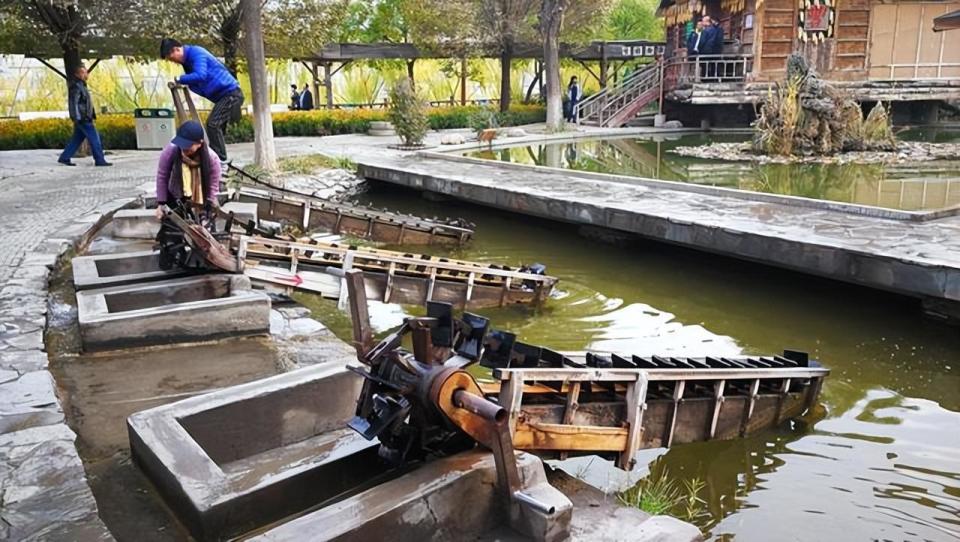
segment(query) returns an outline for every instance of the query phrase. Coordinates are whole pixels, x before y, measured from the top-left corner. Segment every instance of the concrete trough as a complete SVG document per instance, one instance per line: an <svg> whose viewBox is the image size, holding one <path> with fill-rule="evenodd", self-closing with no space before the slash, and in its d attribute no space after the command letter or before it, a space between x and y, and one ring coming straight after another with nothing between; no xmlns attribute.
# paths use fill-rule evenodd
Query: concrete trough
<svg viewBox="0 0 960 542"><path fill-rule="evenodd" d="M217 540L232 537L303 511L385 474L377 460L377 442L369 442L344 426L354 410L363 380L336 361L205 394L134 414L126 421L133 458L197 540Z"/></svg>
<svg viewBox="0 0 960 542"><path fill-rule="evenodd" d="M159 263L159 251L141 251L78 257L72 260L73 279L76 290L115 286L181 277L190 274L185 270L179 269L161 270Z"/></svg>
<svg viewBox="0 0 960 542"><path fill-rule="evenodd" d="M208 340L224 337L265 333L269 331L270 299L265 294L251 290L250 280L243 275L212 274L149 283L110 287L77 292L80 331L84 349L90 350Z"/></svg>
<svg viewBox="0 0 960 542"><path fill-rule="evenodd" d="M520 505L510 511L498 486L494 457L489 451L478 449L433 461L399 477L273 528L251 539L258 542L293 542L303 540L369 541L376 540L399 542L446 541L500 539L495 533L509 540L561 541L569 539L573 505L567 497L548 483L542 462L533 455L518 453L517 460L524 493L555 509L551 515Z"/></svg>
<svg viewBox="0 0 960 542"><path fill-rule="evenodd" d="M114 214L111 233L114 237L128 239L154 239L159 231L160 221L156 218L154 209L128 209L118 211ZM223 205L222 209L226 212L233 212L237 220L244 222L251 220L255 222L258 220L257 205L253 203L230 202ZM224 224L224 219L218 219L218 228L222 228Z"/></svg>

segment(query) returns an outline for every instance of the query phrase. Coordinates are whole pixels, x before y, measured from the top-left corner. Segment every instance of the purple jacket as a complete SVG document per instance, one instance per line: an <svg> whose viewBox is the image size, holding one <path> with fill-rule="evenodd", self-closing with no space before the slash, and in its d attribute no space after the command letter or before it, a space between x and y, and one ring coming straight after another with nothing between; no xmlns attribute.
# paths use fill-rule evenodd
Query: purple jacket
<svg viewBox="0 0 960 542"><path fill-rule="evenodd" d="M177 166L181 163L179 159L180 148L171 142L163 150L159 158L156 180L156 196L158 204L163 203L168 203L183 197L182 168ZM208 148L208 160L209 178L206 184L205 202L216 201L218 195L221 178L221 167L219 159L215 153Z"/></svg>

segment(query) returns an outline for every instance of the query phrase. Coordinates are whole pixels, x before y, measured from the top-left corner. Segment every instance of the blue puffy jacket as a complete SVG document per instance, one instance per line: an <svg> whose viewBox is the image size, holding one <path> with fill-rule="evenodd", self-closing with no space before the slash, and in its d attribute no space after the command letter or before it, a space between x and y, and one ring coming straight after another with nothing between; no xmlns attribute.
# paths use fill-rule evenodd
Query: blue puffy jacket
<svg viewBox="0 0 960 542"><path fill-rule="evenodd" d="M188 86L191 91L211 101L215 102L230 93L240 88L238 81L232 76L223 64L203 47L187 44L184 48L184 57L183 66L186 73L177 79L180 83Z"/></svg>

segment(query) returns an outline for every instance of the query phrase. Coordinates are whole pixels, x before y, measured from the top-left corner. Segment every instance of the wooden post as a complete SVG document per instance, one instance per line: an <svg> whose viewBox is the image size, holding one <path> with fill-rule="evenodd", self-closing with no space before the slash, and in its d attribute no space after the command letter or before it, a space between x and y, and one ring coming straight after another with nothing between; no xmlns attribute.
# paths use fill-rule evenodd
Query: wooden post
<svg viewBox="0 0 960 542"><path fill-rule="evenodd" d="M324 70L324 84L326 99L326 105L328 109L333 107L332 71L332 62L325 62L323 66Z"/></svg>
<svg viewBox="0 0 960 542"><path fill-rule="evenodd" d="M605 42L601 42L600 46L601 50L599 69L599 82L601 89L605 88L607 85L607 81L608 63L606 55L606 51Z"/></svg>
<svg viewBox="0 0 960 542"><path fill-rule="evenodd" d="M517 423L521 408L524 380L524 375L522 371L512 371L509 379L502 383L499 398L499 404L508 412L508 420L511 438L516 434Z"/></svg>
<svg viewBox="0 0 960 542"><path fill-rule="evenodd" d="M721 408L724 401L723 395L725 387L725 380L720 380L715 383L714 396L714 406L712 415L710 421L709 434L708 438L712 439L715 437L717 425Z"/></svg>
<svg viewBox="0 0 960 542"><path fill-rule="evenodd" d="M564 412L562 420L562 424L569 425L573 423L574 416L579 406L579 397L582 383L579 380L570 384L566 400ZM564 460L568 458L568 452L560 452L559 457L560 460Z"/></svg>
<svg viewBox="0 0 960 542"><path fill-rule="evenodd" d="M636 462L634 456L641 444L643 416L646 405L646 399L648 383L647 373L642 371L637 374L637 380L629 383L626 392L626 418L628 425L628 434L625 448L621 453L618 463L620 468L629 471L633 469Z"/></svg>
<svg viewBox="0 0 960 542"><path fill-rule="evenodd" d="M679 406L681 402L685 388L685 381L679 380L674 383L674 391L672 396L673 402L672 408L670 414L669 423L665 425L667 433L663 443L664 447L670 447L675 433L676 422Z"/></svg>
<svg viewBox="0 0 960 542"><path fill-rule="evenodd" d="M749 397L744 407L739 434L740 437L744 437L747 433L750 419L751 419L755 406L759 389L760 381L759 379L751 380Z"/></svg>
<svg viewBox="0 0 960 542"><path fill-rule="evenodd" d="M374 347L373 334L370 326L363 272L357 268L346 271L346 284L348 292L353 332L354 345L357 351L358 357L362 357Z"/></svg>

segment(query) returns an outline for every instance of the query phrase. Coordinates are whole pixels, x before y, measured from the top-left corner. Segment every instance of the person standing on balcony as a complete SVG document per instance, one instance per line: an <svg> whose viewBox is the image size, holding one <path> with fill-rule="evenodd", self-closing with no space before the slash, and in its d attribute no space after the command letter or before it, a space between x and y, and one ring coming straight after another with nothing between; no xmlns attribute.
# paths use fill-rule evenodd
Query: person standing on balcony
<svg viewBox="0 0 960 542"><path fill-rule="evenodd" d="M566 120L569 122L577 122L577 111L576 107L582 96L582 92L576 76L572 76L568 85L567 92L568 103L569 105L567 112Z"/></svg>
<svg viewBox="0 0 960 542"><path fill-rule="evenodd" d="M161 41L160 52L161 58L180 64L184 67L185 74L174 79L176 83L186 85L194 93L215 103L206 121L206 129L210 147L218 156L224 169L228 163L225 138L225 130L228 122L239 120L244 97L239 83L221 62L205 49L195 45L184 45L173 38L165 38Z"/></svg>
<svg viewBox="0 0 960 542"><path fill-rule="evenodd" d="M59 163L69 166L76 166L71 160L85 139L89 141L96 166L112 166L105 159L100 137L94 125L96 114L86 83L88 72L84 65L80 65L75 71L70 81L68 93L69 116L73 123L73 135L58 159Z"/></svg>
<svg viewBox="0 0 960 542"><path fill-rule="evenodd" d="M701 20L696 23L695 29L687 36L687 57L693 57L700 54L700 49L703 33L703 21Z"/></svg>

